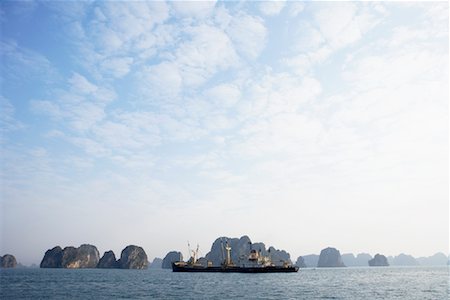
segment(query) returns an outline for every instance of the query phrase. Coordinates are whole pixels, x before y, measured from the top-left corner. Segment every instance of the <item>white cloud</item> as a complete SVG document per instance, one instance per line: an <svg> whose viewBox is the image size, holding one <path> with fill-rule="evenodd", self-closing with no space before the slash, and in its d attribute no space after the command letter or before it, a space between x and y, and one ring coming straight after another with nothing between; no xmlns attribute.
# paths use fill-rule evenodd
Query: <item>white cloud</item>
<svg viewBox="0 0 450 300"><path fill-rule="evenodd" d="M115 92L107 88L98 86L90 82L83 76L78 73L74 73L71 78L67 79L69 85L67 90L55 91L53 96L55 99L51 101L47 100L34 100L30 102L32 109L36 112L45 114L59 121L64 121L70 130L80 133L88 131L97 123L103 120L106 116L105 109L108 104L116 98Z"/></svg>
<svg viewBox="0 0 450 300"><path fill-rule="evenodd" d="M121 39L121 38L117 32L112 29L105 27L101 27L96 29L99 30L95 33L95 37L98 42L98 44L103 51L104 53L113 52L111 53L118 52L123 45L126 40L127 39Z"/></svg>
<svg viewBox="0 0 450 300"><path fill-rule="evenodd" d="M265 15L269 16L273 16L279 14L284 7L285 5L285 1L283 0L280 0L276 1L262 1L259 6L260 11Z"/></svg>
<svg viewBox="0 0 450 300"><path fill-rule="evenodd" d="M64 117L64 113L60 109L59 105L47 100L32 100L30 103L32 110L37 113L42 113L48 115L53 118L60 119Z"/></svg>
<svg viewBox="0 0 450 300"><path fill-rule="evenodd" d="M442 64L448 64L448 57L442 53L408 51L400 51L394 54L389 54L377 56L367 56L357 61L354 68L350 69L343 73L344 78L353 85L361 89L366 89L379 87L388 88L397 87L406 84L411 84L416 80L425 79L431 75L436 79L446 76L446 72L442 72Z"/></svg>
<svg viewBox="0 0 450 300"><path fill-rule="evenodd" d="M217 1L175 1L170 3L171 4L176 14L181 17L204 18L212 14Z"/></svg>
<svg viewBox="0 0 450 300"><path fill-rule="evenodd" d="M137 81L144 83L140 86L143 91L144 95L149 95L157 99L161 98L166 99L177 99L182 85L182 79L179 68L175 63L169 62L162 62L162 63L152 66L144 68L138 75Z"/></svg>
<svg viewBox="0 0 450 300"><path fill-rule="evenodd" d="M184 84L188 86L197 85L201 84L219 70L223 70L231 67L237 63L237 57L232 44L228 37L223 31L207 25L200 25L200 26L188 28L186 32L192 38L188 42L181 44L177 50L176 55L176 63L179 65Z"/></svg>
<svg viewBox="0 0 450 300"><path fill-rule="evenodd" d="M165 2L135 2L129 3L121 2L117 3L107 2L103 3L96 9L97 19L91 23L92 29L91 34L99 33L100 37L107 33L107 36L114 33L115 35L112 40L117 40L117 45L122 44L128 47L135 43L136 39L146 35L146 33L151 31L156 25L164 22L169 16L168 7ZM112 45L116 45L115 41Z"/></svg>
<svg viewBox="0 0 450 300"><path fill-rule="evenodd" d="M70 107L70 112L66 112L70 115L70 123L72 128L77 131L82 132L90 129L98 122L104 119L106 115L104 111L104 107L101 106L94 103L88 102L83 102L76 105Z"/></svg>
<svg viewBox="0 0 450 300"><path fill-rule="evenodd" d="M213 102L219 107L223 107L228 108L234 105L240 100L241 94L239 87L232 84L221 84L208 89L205 93L205 97L212 102Z"/></svg>
<svg viewBox="0 0 450 300"><path fill-rule="evenodd" d="M22 46L13 41L3 39L0 43L0 54L2 57L2 77L17 80L21 80L26 81L26 79L33 78L46 82L51 80L57 73L48 58L42 54Z"/></svg>
<svg viewBox="0 0 450 300"><path fill-rule="evenodd" d="M206 129L200 127L200 124L195 120L191 119L177 120L176 118L166 115L162 115L159 119L161 123L160 126L161 130L165 137L166 142L181 142L198 141L202 137L207 135L208 133Z"/></svg>
<svg viewBox="0 0 450 300"><path fill-rule="evenodd" d="M242 135L247 136L244 141L237 144L236 153L241 153L250 157L271 157L274 155L280 155L285 159L290 159L294 155L299 155L310 152L310 146L315 143L317 136L322 132L322 125L317 120L309 118L303 115L294 113L280 113L268 119L257 120L242 128Z"/></svg>
<svg viewBox="0 0 450 300"><path fill-rule="evenodd" d="M39 4L44 5L55 13L54 15L63 22L69 22L74 20L83 18L85 16L87 9L91 3L87 2L78 2L72 1L74 2L66 2L68 3L61 2L53 3L47 2L43 2Z"/></svg>
<svg viewBox="0 0 450 300"><path fill-rule="evenodd" d="M239 103L239 111L243 116L259 118L260 117L269 117L280 113L297 112L301 106L316 98L321 92L321 84L313 78L306 77L301 79L296 76L286 73L270 73L260 78L253 80L245 91L243 96L246 100Z"/></svg>
<svg viewBox="0 0 450 300"><path fill-rule="evenodd" d="M169 16L169 6L163 1L142 2L138 1L133 3L117 2L104 2L94 6L93 13L94 17L85 22L81 22L80 18L75 18L71 24L70 32L73 36L72 42L76 47L83 58L78 61L92 76L98 79L105 75L120 78L127 74L132 63L139 64L157 54L158 47L164 47L171 39L170 34L177 34L173 30L168 31L164 23Z"/></svg>
<svg viewBox="0 0 450 300"><path fill-rule="evenodd" d="M208 25L200 25L186 28L184 31L186 34L186 41L178 45L171 53L167 55L168 60L149 67L143 67L137 78L138 81L143 88L144 95L150 95L158 101L161 99L172 99L169 102L175 101L183 88L199 87L219 72L236 66L238 62L238 57L228 36L221 30Z"/></svg>
<svg viewBox="0 0 450 300"><path fill-rule="evenodd" d="M68 81L71 86L72 90L76 92L76 93L87 94L91 94L98 90L97 86L88 81L85 77L77 73L74 73L70 79Z"/></svg>
<svg viewBox="0 0 450 300"><path fill-rule="evenodd" d="M311 69L319 65L325 61L332 53L332 49L328 46L324 46L315 50L281 59L281 63L290 69L294 74L302 75L306 74L311 71Z"/></svg>
<svg viewBox="0 0 450 300"><path fill-rule="evenodd" d="M289 13L290 17L296 17L304 10L305 6L306 5L302 2L296 1L289 1L288 6L289 4L288 10L289 8Z"/></svg>
<svg viewBox="0 0 450 300"><path fill-rule="evenodd" d="M236 46L238 52L248 59L252 60L256 59L264 48L266 43L266 39L267 31L261 18L252 16L242 13L235 15L226 31Z"/></svg>
<svg viewBox="0 0 450 300"><path fill-rule="evenodd" d="M24 127L24 125L18 120L14 117L15 109L11 102L9 100L2 96L0 96L0 131L1 135L0 136L3 140L3 134L7 133L8 132L20 129Z"/></svg>
<svg viewBox="0 0 450 300"><path fill-rule="evenodd" d="M110 72L114 77L120 78L128 74L130 70L131 66L133 62L133 58L129 57L116 57L118 58L113 58L104 60L101 65L103 70L104 70L108 73Z"/></svg>
<svg viewBox="0 0 450 300"><path fill-rule="evenodd" d="M320 29L328 44L334 49L338 49L349 45L359 40L362 36L379 22L380 22L379 18L375 18L375 14L363 5L351 2L345 2L343 3L334 3L323 7L316 12L315 19Z"/></svg>
<svg viewBox="0 0 450 300"><path fill-rule="evenodd" d="M361 33L358 27L353 23L357 10L356 4L349 2L344 3L339 3L332 6L333 7L327 6L316 13L315 17L321 31L331 47L338 48L351 43L357 40L361 37Z"/></svg>
<svg viewBox="0 0 450 300"><path fill-rule="evenodd" d="M97 138L97 140L101 142L111 149L115 149L119 150L124 149L128 150L142 147L145 145L159 144L159 136L154 136L144 135L140 132L139 128L134 128L125 123L106 121L98 125L93 128L93 132Z"/></svg>
<svg viewBox="0 0 450 300"><path fill-rule="evenodd" d="M322 34L319 30L314 27L314 25L308 22L301 22L296 28L292 29L292 33L293 39L290 46L293 52L307 52L311 51L311 52L315 51L319 48L324 44L325 40Z"/></svg>

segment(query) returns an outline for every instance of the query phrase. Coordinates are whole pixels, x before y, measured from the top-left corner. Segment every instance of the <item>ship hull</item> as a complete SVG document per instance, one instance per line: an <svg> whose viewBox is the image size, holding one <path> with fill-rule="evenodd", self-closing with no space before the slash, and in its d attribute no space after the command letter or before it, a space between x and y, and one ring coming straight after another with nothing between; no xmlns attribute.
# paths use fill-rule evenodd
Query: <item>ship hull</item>
<svg viewBox="0 0 450 300"><path fill-rule="evenodd" d="M240 267L236 266L230 267L212 267L190 266L178 266L173 263L172 268L173 272L209 272L232 273L285 273L298 272L298 267L280 267L276 266L258 267Z"/></svg>

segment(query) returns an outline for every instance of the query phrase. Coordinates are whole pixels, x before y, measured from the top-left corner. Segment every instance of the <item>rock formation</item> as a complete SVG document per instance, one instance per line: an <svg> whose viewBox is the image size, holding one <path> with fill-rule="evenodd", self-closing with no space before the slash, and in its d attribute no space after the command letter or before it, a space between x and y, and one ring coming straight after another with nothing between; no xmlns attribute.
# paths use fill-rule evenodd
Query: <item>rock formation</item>
<svg viewBox="0 0 450 300"><path fill-rule="evenodd" d="M271 246L267 251L270 259L274 265L281 266L285 263L292 264L292 262L290 258L290 254L288 253L284 250L278 250Z"/></svg>
<svg viewBox="0 0 450 300"><path fill-rule="evenodd" d="M386 256L378 254L376 254L373 259L369 260L368 262L369 266L389 266L389 264L387 260Z"/></svg>
<svg viewBox="0 0 450 300"><path fill-rule="evenodd" d="M76 265L77 250L78 249L72 246L68 246L63 249L63 254L61 263L61 267L64 268L78 268L74 265Z"/></svg>
<svg viewBox="0 0 450 300"><path fill-rule="evenodd" d="M129 245L121 252L121 256L118 263L119 263L119 267L122 269L146 269L148 266L148 259L146 254L142 247L137 246L133 245Z"/></svg>
<svg viewBox="0 0 450 300"><path fill-rule="evenodd" d="M209 266L208 265L208 262L206 258L205 257L201 257L197 260L197 264L199 264L205 267Z"/></svg>
<svg viewBox="0 0 450 300"><path fill-rule="evenodd" d="M312 267L317 267L318 262L319 258L319 255L313 254L309 254L311 255L306 255L302 256L306 266L309 268Z"/></svg>
<svg viewBox="0 0 450 300"><path fill-rule="evenodd" d="M155 269L159 269L162 268L162 264L163 260L160 258L156 257L156 259L155 257L149 266L149 268Z"/></svg>
<svg viewBox="0 0 450 300"><path fill-rule="evenodd" d="M405 266L415 266L419 265L419 264L415 258L413 256L404 254L402 253L392 259L392 263L391 261L390 265Z"/></svg>
<svg viewBox="0 0 450 300"><path fill-rule="evenodd" d="M356 257L351 253L346 253L348 254L343 254L341 255L342 261L347 267L356 266L367 266L368 262L368 261L372 259L372 255L365 253L359 253Z"/></svg>
<svg viewBox="0 0 450 300"><path fill-rule="evenodd" d="M88 244L84 244L77 248L73 247L67 247L63 249L63 253L61 265L62 268L96 268L99 261L99 253L96 247Z"/></svg>
<svg viewBox="0 0 450 300"><path fill-rule="evenodd" d="M417 262L418 261L420 265L428 266L441 265L446 265L448 261L448 257L443 253L440 252L433 255L434 256L425 257L421 257L417 258Z"/></svg>
<svg viewBox="0 0 450 300"><path fill-rule="evenodd" d="M226 252L224 248L227 242L231 249L231 260L237 265L245 264L247 260L251 250L255 250L261 254L259 255L270 257L272 261L275 265L282 265L285 263L292 264L289 254L283 250L278 250L273 247L266 249L265 243L252 243L248 236L243 236L240 238L234 238L222 237L215 240L211 248L210 252L206 254L205 258L212 263L213 266L220 266L223 262L225 258Z"/></svg>
<svg viewBox="0 0 450 300"><path fill-rule="evenodd" d="M295 265L299 267L300 268L307 268L307 266L305 262L303 257L301 256L299 256L297 260Z"/></svg>
<svg viewBox="0 0 450 300"><path fill-rule="evenodd" d="M111 249L110 251L106 251L102 257L99 261L97 265L97 268L119 268L119 265L116 259L114 252Z"/></svg>
<svg viewBox="0 0 450 300"><path fill-rule="evenodd" d="M344 263L342 261L340 253L337 249L329 247L324 249L323 249L320 254L319 259L317 266L318 267L345 267Z"/></svg>
<svg viewBox="0 0 450 300"><path fill-rule="evenodd" d="M0 256L0 268L14 268L17 266L17 262L15 257L14 256L9 254L5 254L4 256Z"/></svg>
<svg viewBox="0 0 450 300"><path fill-rule="evenodd" d="M60 246L57 246L53 248L46 251L44 257L41 262L40 264L40 268L60 268L62 267L62 263L63 251Z"/></svg>
<svg viewBox="0 0 450 300"><path fill-rule="evenodd" d="M161 267L164 269L170 269L172 268L172 264L173 262L182 261L183 259L181 252L171 251L170 251L163 259Z"/></svg>
<svg viewBox="0 0 450 300"><path fill-rule="evenodd" d="M219 266L225 261L226 252L224 248L227 242L231 249L231 259L236 265L241 261L240 256L245 254L250 253L250 249L252 244L250 238L247 236L243 236L240 238L235 238L221 237L216 239L212 244L210 252L206 254L205 258L212 263L213 266ZM265 246L257 245L254 249L258 251L265 251Z"/></svg>
<svg viewBox="0 0 450 300"><path fill-rule="evenodd" d="M112 250L104 253L103 257L99 260L99 253L96 247L92 245L84 244L77 248L70 246L63 249L58 246L46 251L40 265L41 268L112 268L135 269L145 269L148 265L147 256L144 250L140 247L131 245L126 247L122 252L120 260L118 262Z"/></svg>

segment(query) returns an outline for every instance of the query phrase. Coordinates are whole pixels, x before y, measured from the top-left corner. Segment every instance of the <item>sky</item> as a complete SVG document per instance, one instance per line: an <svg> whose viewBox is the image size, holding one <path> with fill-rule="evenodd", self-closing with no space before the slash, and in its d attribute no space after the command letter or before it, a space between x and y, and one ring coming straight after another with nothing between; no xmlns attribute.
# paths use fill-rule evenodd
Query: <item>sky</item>
<svg viewBox="0 0 450 300"><path fill-rule="evenodd" d="M449 250L449 63L448 2L237 2L225 1L193 2L57 1L1 1L0 6L1 41L0 142L0 254L11 253L23 264L39 263L48 248L95 244L101 253L111 249L117 254L129 244L142 245L150 260L177 249L187 254L187 242L200 245L201 254L206 255L216 237L248 235L252 240L287 250L294 260L300 255L316 253L329 245L346 252L396 255L402 252L422 257Z"/></svg>

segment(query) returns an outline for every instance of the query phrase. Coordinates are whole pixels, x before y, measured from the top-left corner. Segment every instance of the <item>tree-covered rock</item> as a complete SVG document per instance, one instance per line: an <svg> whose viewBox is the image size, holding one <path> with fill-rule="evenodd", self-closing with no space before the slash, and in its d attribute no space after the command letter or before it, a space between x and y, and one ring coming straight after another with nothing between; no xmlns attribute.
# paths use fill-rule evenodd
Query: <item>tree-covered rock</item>
<svg viewBox="0 0 450 300"><path fill-rule="evenodd" d="M42 260L40 264L40 268L61 268L62 266L63 249L59 246L57 246L53 248L46 251Z"/></svg>
<svg viewBox="0 0 450 300"><path fill-rule="evenodd" d="M159 269L163 267L162 266L163 259L156 257L155 257L151 263L150 262L149 268L155 269Z"/></svg>
<svg viewBox="0 0 450 300"><path fill-rule="evenodd" d="M289 253L283 250L278 250L273 247L266 248L265 244L260 242L252 243L248 236L243 236L240 238L235 238L221 237L216 239L213 243L210 252L206 254L205 258L215 266L219 266L224 262L226 255L225 247L227 243L231 248L231 260L236 265L242 265L247 263L250 251L254 250L259 253L260 256L268 257L274 265L292 264Z"/></svg>
<svg viewBox="0 0 450 300"><path fill-rule="evenodd" d="M97 268L119 268L119 265L116 259L114 252L111 249L110 251L106 251L102 257L100 259L97 265Z"/></svg>
<svg viewBox="0 0 450 300"><path fill-rule="evenodd" d="M305 262L303 257L301 256L300 255L297 259L296 263L294 264L300 268L307 268L307 266Z"/></svg>
<svg viewBox="0 0 450 300"><path fill-rule="evenodd" d="M119 267L122 269L147 269L148 265L148 259L146 254L143 248L138 246L132 245L130 245L126 247L126 248L122 250L120 259L119 260Z"/></svg>
<svg viewBox="0 0 450 300"><path fill-rule="evenodd" d="M0 256L0 268L14 268L17 266L17 262L15 257L13 255L9 254L5 254L4 256Z"/></svg>
<svg viewBox="0 0 450 300"><path fill-rule="evenodd" d="M62 260L61 264L62 268L69 268L73 269L84 268L96 268L99 261L99 252L95 246L87 244L84 244L77 248L73 247L67 247L63 249L63 253Z"/></svg>
<svg viewBox="0 0 450 300"><path fill-rule="evenodd" d="M320 254L319 259L317 266L318 267L345 267L344 263L342 261L341 256L339 250L329 247L324 249L323 249Z"/></svg>
<svg viewBox="0 0 450 300"><path fill-rule="evenodd" d="M171 252L167 253L162 262L162 263L161 267L164 269L171 269L172 267L172 263L183 260L183 257L181 253L176 251L169 251Z"/></svg>
<svg viewBox="0 0 450 300"><path fill-rule="evenodd" d="M369 260L368 263L369 266L389 266L388 260L387 260L386 256L380 254L376 254L373 259Z"/></svg>

